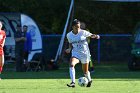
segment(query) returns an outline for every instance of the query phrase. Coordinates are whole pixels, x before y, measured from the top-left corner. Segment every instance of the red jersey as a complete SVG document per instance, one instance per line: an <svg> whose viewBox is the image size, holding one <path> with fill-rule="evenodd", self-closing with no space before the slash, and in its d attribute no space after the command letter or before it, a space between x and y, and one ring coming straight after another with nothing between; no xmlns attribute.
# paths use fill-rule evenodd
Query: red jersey
<svg viewBox="0 0 140 93"><path fill-rule="evenodd" d="M4 30L1 30L0 33L0 55L3 55L4 54L3 49L4 44L5 42L6 34Z"/></svg>

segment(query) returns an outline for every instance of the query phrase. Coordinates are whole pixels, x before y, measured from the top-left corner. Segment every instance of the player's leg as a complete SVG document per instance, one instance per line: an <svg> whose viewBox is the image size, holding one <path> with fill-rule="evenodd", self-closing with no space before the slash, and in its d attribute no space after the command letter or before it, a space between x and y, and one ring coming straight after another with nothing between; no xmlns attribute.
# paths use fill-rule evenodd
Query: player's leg
<svg viewBox="0 0 140 93"><path fill-rule="evenodd" d="M92 82L89 70L89 65L90 57L90 53L86 53L88 54L81 54L82 56L81 55L81 60L80 60L82 64L82 66L83 72L85 76L88 80L88 84L87 87L90 87Z"/></svg>
<svg viewBox="0 0 140 93"><path fill-rule="evenodd" d="M86 56L84 56L86 57L81 60L82 65L82 69L85 76L88 80L88 84L87 87L90 87L92 82L92 81L89 70L89 63L90 57Z"/></svg>
<svg viewBox="0 0 140 93"><path fill-rule="evenodd" d="M80 62L79 61L77 58L73 57L70 59L69 71L70 75L70 77L72 82L69 84L66 85L69 87L75 87L75 65Z"/></svg>
<svg viewBox="0 0 140 93"><path fill-rule="evenodd" d="M23 60L24 58L23 63L23 71L26 71L28 66L29 66L28 59L29 52L25 51L24 50Z"/></svg>
<svg viewBox="0 0 140 93"><path fill-rule="evenodd" d="M1 79L1 74L3 69L4 61L4 55L0 55L0 81Z"/></svg>
<svg viewBox="0 0 140 93"><path fill-rule="evenodd" d="M90 77L90 72L88 71L89 67L89 62L85 62L87 63L82 63L82 66L83 72L85 76L88 80L88 84L87 87L90 87L92 82L91 75Z"/></svg>
<svg viewBox="0 0 140 93"><path fill-rule="evenodd" d="M20 66L21 60L21 50L17 47L16 46L15 51L16 63L16 71L19 72L21 71L21 64Z"/></svg>

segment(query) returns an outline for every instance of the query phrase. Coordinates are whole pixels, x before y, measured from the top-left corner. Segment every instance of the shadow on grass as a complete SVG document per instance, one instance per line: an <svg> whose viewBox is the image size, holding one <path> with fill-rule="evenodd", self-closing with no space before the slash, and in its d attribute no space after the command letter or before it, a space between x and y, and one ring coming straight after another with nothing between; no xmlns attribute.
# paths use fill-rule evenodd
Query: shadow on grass
<svg viewBox="0 0 140 93"><path fill-rule="evenodd" d="M127 67L127 64L97 64L96 66L95 64L95 69L94 73L91 73L91 77L94 79L113 79L111 80L116 79L140 79L140 71L129 71ZM7 79L70 79L69 74L69 72L68 65L62 65L59 70L44 71L36 72L20 72L8 71L4 71L2 75L2 78ZM82 64L78 64L76 67L76 78L78 78L82 76L84 76L82 72L81 65Z"/></svg>

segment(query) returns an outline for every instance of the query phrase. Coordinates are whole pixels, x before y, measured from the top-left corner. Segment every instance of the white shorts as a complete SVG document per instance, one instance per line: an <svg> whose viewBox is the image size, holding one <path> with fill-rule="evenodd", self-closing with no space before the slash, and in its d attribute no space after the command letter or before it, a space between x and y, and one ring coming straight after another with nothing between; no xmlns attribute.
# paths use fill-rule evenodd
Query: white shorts
<svg viewBox="0 0 140 93"><path fill-rule="evenodd" d="M85 53L73 52L72 50L72 57L74 57L78 59L79 59L79 62L80 60L82 64L89 63L90 59L91 56L89 52Z"/></svg>

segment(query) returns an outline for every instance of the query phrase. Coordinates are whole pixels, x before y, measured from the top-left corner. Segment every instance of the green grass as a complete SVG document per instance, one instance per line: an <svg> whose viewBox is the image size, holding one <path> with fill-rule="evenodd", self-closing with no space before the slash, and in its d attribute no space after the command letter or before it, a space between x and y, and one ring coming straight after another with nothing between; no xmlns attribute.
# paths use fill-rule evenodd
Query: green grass
<svg viewBox="0 0 140 93"><path fill-rule="evenodd" d="M69 88L65 85L70 82L68 68L68 66L67 65L61 66L59 70L50 71L40 72L25 72L19 73L11 71L8 72L4 71L3 73L3 77L4 79L0 81L0 93L140 93L140 71L132 72L127 69L127 64L121 64L115 63L117 64L97 64L95 70L95 72L91 74L93 80L93 84L90 88L82 87L78 86L76 82L76 88ZM76 68L76 78L78 78L83 75L81 69L80 65L79 64Z"/></svg>

